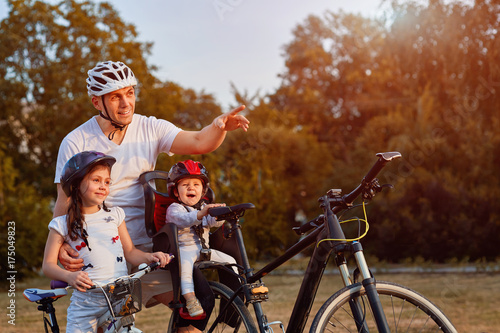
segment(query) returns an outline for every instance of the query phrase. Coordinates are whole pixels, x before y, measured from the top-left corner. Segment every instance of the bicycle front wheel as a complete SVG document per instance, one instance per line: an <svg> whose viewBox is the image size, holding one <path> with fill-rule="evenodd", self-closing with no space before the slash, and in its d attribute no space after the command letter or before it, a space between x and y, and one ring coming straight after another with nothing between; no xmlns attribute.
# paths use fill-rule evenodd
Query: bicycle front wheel
<svg viewBox="0 0 500 333"><path fill-rule="evenodd" d="M215 297L215 305L207 324L206 328L203 332L242 332L257 333L258 331L252 319L249 311L241 299L237 296L234 300L226 309L225 306L234 293L232 290L223 284L215 281L209 281L210 287ZM220 320L211 331L210 330L213 324L221 313L222 313ZM169 332L172 332L173 323L169 322ZM172 322L173 315L171 319Z"/></svg>
<svg viewBox="0 0 500 333"><path fill-rule="evenodd" d="M394 283L377 281L376 288L391 332L437 332L458 333L452 324L442 311L426 298L413 290ZM379 332L370 308L369 302L364 288L361 283L357 283L340 290L326 301L318 312L312 324L310 332ZM353 308L358 310L358 315L353 315Z"/></svg>

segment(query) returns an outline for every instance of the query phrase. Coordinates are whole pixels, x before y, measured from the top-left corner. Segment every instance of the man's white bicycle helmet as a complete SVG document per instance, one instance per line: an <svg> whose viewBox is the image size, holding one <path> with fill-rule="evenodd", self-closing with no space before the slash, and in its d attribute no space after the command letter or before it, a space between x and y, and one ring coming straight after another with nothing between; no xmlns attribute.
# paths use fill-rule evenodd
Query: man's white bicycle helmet
<svg viewBox="0 0 500 333"><path fill-rule="evenodd" d="M86 78L88 94L90 96L101 96L108 93L124 88L137 85L138 81L132 71L128 66L121 62L106 61L98 63L94 68L88 71L88 78Z"/></svg>
<svg viewBox="0 0 500 333"><path fill-rule="evenodd" d="M95 96L101 96L120 89L138 85L138 81L130 68L121 62L106 61L98 63L94 68L88 71L87 86L88 94L90 97ZM108 135L109 140L112 140L116 131L121 131L128 125L121 124L117 122L110 117L105 104L103 101L104 113L100 111L99 113L101 117L111 122L111 123L116 129Z"/></svg>

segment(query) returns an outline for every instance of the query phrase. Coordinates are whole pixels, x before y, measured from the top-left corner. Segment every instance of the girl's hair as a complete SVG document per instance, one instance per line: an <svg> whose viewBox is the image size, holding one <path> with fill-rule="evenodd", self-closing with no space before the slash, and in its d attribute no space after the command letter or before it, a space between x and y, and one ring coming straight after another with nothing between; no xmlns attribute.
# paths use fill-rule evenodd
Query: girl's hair
<svg viewBox="0 0 500 333"><path fill-rule="evenodd" d="M70 199L71 199L66 216L66 220L69 238L74 241L79 238L86 239L86 232L84 228L85 220L84 216L81 210L82 203L82 199L80 191L80 186L82 181L87 175L91 173L96 169L101 166L105 166L109 170L111 170L111 166L105 161L101 161L103 162L98 162L89 169L87 173L77 180L74 181L74 186L71 187ZM102 203L104 211L110 211L107 207L104 202Z"/></svg>

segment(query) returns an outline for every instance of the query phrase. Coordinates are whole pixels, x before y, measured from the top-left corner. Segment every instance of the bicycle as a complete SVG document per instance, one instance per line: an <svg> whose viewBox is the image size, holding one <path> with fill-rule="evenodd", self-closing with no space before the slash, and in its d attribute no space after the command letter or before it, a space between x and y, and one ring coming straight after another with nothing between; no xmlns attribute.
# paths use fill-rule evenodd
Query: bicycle
<svg viewBox="0 0 500 333"><path fill-rule="evenodd" d="M102 328L104 333L119 332L126 332L141 333L142 331L133 326L134 322L134 314L141 311L141 287L140 278L144 275L155 269L159 266L159 262L148 264L141 264L138 271L132 274L118 278L111 282L104 285L95 285L88 290L96 291L100 290L106 297L108 305L108 310L103 315L99 317L97 327ZM53 303L62 297L66 296L72 287L61 281L51 281L51 289L45 289L31 288L24 290L23 295L29 301L39 304L38 310L42 311L44 324L45 332L59 333L59 326L57 320Z"/></svg>
<svg viewBox="0 0 500 333"><path fill-rule="evenodd" d="M263 277L307 248L314 244L314 248L292 311L286 332L303 332L323 274L329 258L333 252L344 287L333 294L321 307L313 320L310 332L438 332L456 333L457 331L443 312L429 300L413 290L395 283L375 280L366 262L360 240L368 232L354 239L346 239L337 215L354 207L353 203L360 195L363 199L363 210L366 214L364 202L370 200L385 187L393 185L380 185L376 176L388 162L401 157L399 152L377 153L378 159L357 187L350 193L342 195L341 190L332 189L319 199L323 214L299 227L293 228L295 232L303 237L283 254L255 273L248 260L239 221L246 210L255 208L254 204L248 203L210 209L209 214L228 223L224 231L218 230L226 238L236 243L236 250L229 254L238 257L238 266L240 273L236 278L240 281L239 285L232 289L220 282L214 281L209 282L216 299L215 307L211 312L206 332L252 332L269 333L273 332L272 326L277 326L285 333L284 325L280 321L269 322L260 303L268 299L268 290L262 281ZM146 208L146 225L151 228L153 220L165 218L160 214L165 207L165 201L161 192L148 190L152 200ZM233 275L231 267L208 261L198 263L197 267L203 271L214 270ZM167 234L171 249L176 250L176 228L168 223L161 229ZM346 253L352 253L358 267L351 274L347 265ZM169 332L175 332L178 316L175 310L169 322ZM146 180L162 177L158 172L152 172ZM252 304L256 320L255 324L248 308ZM175 294L175 271L171 271Z"/></svg>

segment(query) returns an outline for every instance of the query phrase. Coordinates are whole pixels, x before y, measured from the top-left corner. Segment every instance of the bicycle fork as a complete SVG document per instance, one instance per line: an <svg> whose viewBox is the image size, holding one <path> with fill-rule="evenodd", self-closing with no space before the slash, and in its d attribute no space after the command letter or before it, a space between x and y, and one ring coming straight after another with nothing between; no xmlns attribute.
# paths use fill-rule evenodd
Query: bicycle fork
<svg viewBox="0 0 500 333"><path fill-rule="evenodd" d="M378 332L386 333L390 333L390 331L385 314L382 307L376 287L376 282L370 272L364 256L362 247L359 242L354 242L352 245L352 251L356 260L357 266L362 278L362 283L365 289L368 300L377 326ZM351 299L349 303L358 331L364 333L368 333L369 331L365 321L366 313L363 308L360 297ZM340 273L340 274L345 286L351 285L353 282L350 276L345 258L342 254L337 254L336 260Z"/></svg>

